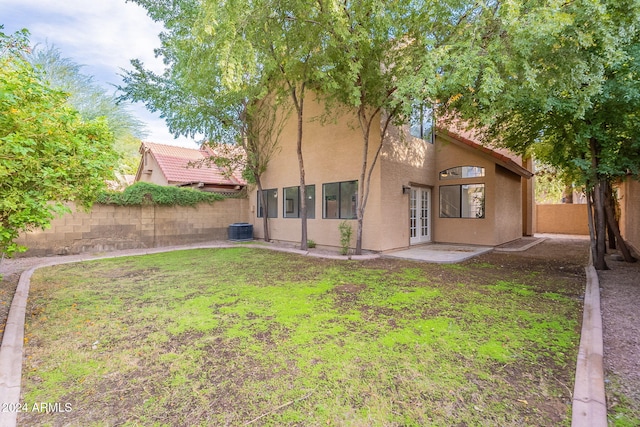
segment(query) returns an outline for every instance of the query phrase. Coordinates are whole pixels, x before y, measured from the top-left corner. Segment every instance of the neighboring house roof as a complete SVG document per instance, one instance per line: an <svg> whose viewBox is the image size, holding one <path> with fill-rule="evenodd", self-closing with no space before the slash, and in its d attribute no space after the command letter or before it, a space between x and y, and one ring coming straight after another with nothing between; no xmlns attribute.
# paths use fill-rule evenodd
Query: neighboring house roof
<svg viewBox="0 0 640 427"><path fill-rule="evenodd" d="M442 128L438 128L437 132L439 136L449 137L447 140L461 146L465 146L472 149L477 150L483 155L494 162L519 175L526 178L530 178L535 174L518 164L511 158L504 154L500 153L454 131Z"/></svg>
<svg viewBox="0 0 640 427"><path fill-rule="evenodd" d="M209 157L211 152L206 149L194 149L147 142L143 142L140 150L144 157L147 152L154 157L169 184L178 184L201 183L213 185L226 185L233 186L240 185L245 186L246 182L237 170L230 173L226 173L219 167L213 164L203 164L199 167L189 166L190 163L201 161ZM141 166L136 177L138 179L141 172L142 166Z"/></svg>

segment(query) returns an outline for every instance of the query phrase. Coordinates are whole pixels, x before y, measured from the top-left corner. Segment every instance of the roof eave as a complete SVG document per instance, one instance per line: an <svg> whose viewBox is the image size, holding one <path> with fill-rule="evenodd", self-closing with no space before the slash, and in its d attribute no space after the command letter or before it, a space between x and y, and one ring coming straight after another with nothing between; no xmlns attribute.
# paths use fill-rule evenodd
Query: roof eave
<svg viewBox="0 0 640 427"><path fill-rule="evenodd" d="M535 175L532 172L519 165L511 159L491 149L471 140L453 132L443 129L437 129L436 134L447 141L455 144L464 148L470 149L478 153L483 157L491 161L522 177L529 179Z"/></svg>

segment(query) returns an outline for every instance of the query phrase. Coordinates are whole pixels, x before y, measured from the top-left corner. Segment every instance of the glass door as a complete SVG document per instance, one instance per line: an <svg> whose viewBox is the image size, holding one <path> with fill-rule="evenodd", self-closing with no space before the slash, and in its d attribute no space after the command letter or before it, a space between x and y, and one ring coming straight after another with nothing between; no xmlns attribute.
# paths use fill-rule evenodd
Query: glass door
<svg viewBox="0 0 640 427"><path fill-rule="evenodd" d="M410 245L431 242L430 221L431 190L427 188L416 187L412 187L410 195Z"/></svg>

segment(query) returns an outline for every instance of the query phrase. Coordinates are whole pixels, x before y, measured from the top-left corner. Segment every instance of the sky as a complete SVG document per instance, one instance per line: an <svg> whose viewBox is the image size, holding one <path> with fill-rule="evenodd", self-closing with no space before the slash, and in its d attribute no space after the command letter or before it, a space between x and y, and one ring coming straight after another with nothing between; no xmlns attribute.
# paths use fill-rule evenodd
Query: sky
<svg viewBox="0 0 640 427"><path fill-rule="evenodd" d="M25 27L31 32L30 40L32 45L40 44L54 46L60 50L61 56L83 66L82 73L93 77L95 82L105 87L110 94L115 91L114 85L122 84L122 69L131 70L130 59L141 59L149 69L158 72L162 71L162 61L154 56L153 49L160 46L158 35L164 28L147 16L145 9L133 3L122 0L0 0L0 24L4 26L4 34L11 34ZM131 105L131 112L146 125L147 136L143 140L159 143L194 148L198 145L193 139L182 137L175 140L158 114L153 114L147 110L141 102Z"/></svg>

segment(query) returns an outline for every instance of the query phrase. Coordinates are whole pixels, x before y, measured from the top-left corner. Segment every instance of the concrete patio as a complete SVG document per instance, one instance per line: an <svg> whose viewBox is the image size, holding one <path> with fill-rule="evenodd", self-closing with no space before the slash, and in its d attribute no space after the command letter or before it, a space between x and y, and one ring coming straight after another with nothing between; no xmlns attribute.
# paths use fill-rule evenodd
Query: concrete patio
<svg viewBox="0 0 640 427"><path fill-rule="evenodd" d="M409 248L385 253L380 256L385 257L396 258L446 264L453 263L458 263L491 251L493 250L501 252L515 252L527 250L543 241L550 236L537 236L523 237L496 247L456 244L430 243Z"/></svg>
<svg viewBox="0 0 640 427"><path fill-rule="evenodd" d="M429 244L417 246L406 249L385 253L381 256L386 257L423 261L434 263L443 263L445 264L461 262L476 256L492 251L495 248L488 246L456 245L454 244L435 244Z"/></svg>

